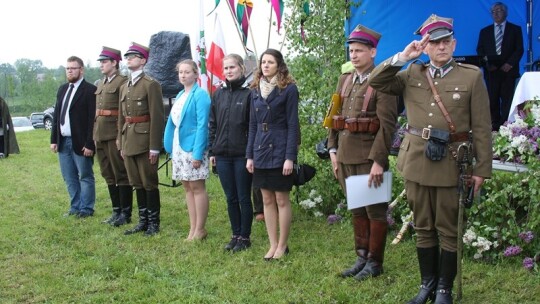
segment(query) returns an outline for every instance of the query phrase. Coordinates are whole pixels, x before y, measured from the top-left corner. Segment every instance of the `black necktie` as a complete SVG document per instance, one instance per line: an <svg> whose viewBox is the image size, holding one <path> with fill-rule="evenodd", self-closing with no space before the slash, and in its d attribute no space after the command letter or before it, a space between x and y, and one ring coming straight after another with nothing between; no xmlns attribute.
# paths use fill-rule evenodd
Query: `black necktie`
<svg viewBox="0 0 540 304"><path fill-rule="evenodd" d="M65 118L68 106L70 99L74 86L73 84L70 84L69 89L67 93L65 100L64 98L64 103L62 109L60 122L63 126L65 122Z"/></svg>

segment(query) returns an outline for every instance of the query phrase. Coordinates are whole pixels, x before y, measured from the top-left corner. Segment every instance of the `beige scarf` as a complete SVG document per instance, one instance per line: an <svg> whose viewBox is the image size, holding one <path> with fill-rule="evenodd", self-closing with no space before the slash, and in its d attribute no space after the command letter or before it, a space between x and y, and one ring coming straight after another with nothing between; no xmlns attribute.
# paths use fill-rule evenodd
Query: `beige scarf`
<svg viewBox="0 0 540 304"><path fill-rule="evenodd" d="M261 96L266 99L272 91L273 91L277 84L277 75L275 75L270 81L270 82L267 81L265 77L261 77L259 84L260 89L261 93Z"/></svg>

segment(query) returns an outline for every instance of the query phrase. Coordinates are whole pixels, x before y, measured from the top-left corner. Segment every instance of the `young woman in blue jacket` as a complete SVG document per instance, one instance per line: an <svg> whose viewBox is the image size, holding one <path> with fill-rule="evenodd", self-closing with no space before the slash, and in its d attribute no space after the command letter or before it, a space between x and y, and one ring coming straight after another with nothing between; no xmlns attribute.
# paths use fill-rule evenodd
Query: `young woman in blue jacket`
<svg viewBox="0 0 540 304"><path fill-rule="evenodd" d="M248 141L246 152L247 161L246 166L249 172L253 173L253 186L261 189L263 198L265 222L270 243L270 248L264 256L265 261L276 260L289 253L288 240L292 217L291 201L289 195L293 185L293 164L297 159L299 139L299 128L298 105L299 93L280 52L273 49L268 49L260 56L259 65L252 84L252 101L251 105Z"/></svg>
<svg viewBox="0 0 540 304"><path fill-rule="evenodd" d="M205 181L209 176L208 145L208 127L210 100L209 94L198 86L197 81L199 75L197 64L191 60L184 60L177 64L177 69L180 83L184 86L184 90L180 91L172 108L165 128L164 141L165 150L172 155L172 178L181 181L184 188L190 223L190 229L186 241L205 239L207 234L205 227L209 206L209 200L205 185Z"/></svg>

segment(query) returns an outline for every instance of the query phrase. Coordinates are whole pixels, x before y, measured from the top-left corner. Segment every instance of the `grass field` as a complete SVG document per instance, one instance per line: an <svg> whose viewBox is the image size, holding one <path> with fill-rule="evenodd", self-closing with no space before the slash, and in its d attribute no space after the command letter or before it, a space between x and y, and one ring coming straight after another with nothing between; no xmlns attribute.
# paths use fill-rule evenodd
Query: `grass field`
<svg viewBox="0 0 540 304"><path fill-rule="evenodd" d="M84 219L62 216L68 209L68 195L60 173L57 156L49 151L49 132L44 129L17 134L21 153L0 161L0 303L404 303L417 293L419 278L414 241L409 237L399 245L387 245L384 275L359 283L352 279L341 279L336 274L354 261L351 225L346 223L329 226L324 219L307 216L297 206L293 207L294 216L290 241L291 253L281 262L266 262L262 259L268 245L264 224L254 222L252 237L253 246L249 250L235 254L225 253L222 249L231 235L223 192L215 175L207 182L211 207L207 227L210 236L203 242L184 243L189 226L182 188L161 187L162 206L161 233L149 238L141 235L123 236L124 228L116 228L99 223L111 214L106 186L95 165L97 199L95 216ZM465 259L463 279L463 303L538 303L540 298L539 277L521 268L521 260L515 259L496 265L482 264ZM160 170L161 182L170 183L170 179ZM388 243L394 235L392 230Z"/></svg>

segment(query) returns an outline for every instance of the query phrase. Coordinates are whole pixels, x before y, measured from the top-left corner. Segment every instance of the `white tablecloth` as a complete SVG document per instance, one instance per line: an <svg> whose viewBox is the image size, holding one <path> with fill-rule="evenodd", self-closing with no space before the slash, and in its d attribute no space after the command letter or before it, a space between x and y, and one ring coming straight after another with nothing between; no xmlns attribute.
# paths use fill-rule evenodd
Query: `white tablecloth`
<svg viewBox="0 0 540 304"><path fill-rule="evenodd" d="M540 98L540 72L525 72L519 81L515 91L509 115L508 120L512 122L515 120L513 115L517 114L517 106L529 100L533 100L535 97Z"/></svg>

